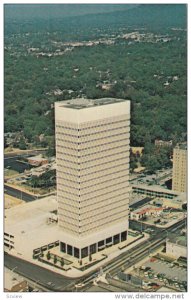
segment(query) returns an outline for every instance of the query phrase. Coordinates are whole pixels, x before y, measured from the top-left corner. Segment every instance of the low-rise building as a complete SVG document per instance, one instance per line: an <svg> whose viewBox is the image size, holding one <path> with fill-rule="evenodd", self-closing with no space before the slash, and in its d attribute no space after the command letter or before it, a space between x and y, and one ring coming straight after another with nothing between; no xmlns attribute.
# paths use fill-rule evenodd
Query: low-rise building
<svg viewBox="0 0 191 300"><path fill-rule="evenodd" d="M6 268L4 270L4 291L7 292L27 292L28 290L28 282L22 278L22 277L17 274L16 275L13 271Z"/></svg>
<svg viewBox="0 0 191 300"><path fill-rule="evenodd" d="M133 195L135 193L139 195L143 195L148 196L153 198L156 203L159 203L159 199L161 199L160 203L164 203L161 205L168 207L179 209L182 209L183 204L186 204L187 202L187 197L186 193L173 191L171 190L165 189L161 187L158 185L151 185L149 186L145 184L137 185L133 184L132 187L132 191ZM157 199L157 200L155 199L156 197Z"/></svg>
<svg viewBox="0 0 191 300"><path fill-rule="evenodd" d="M167 254L176 258L180 257L187 257L187 237L185 236L171 236L166 242L166 252Z"/></svg>
<svg viewBox="0 0 191 300"><path fill-rule="evenodd" d="M48 159L46 158L41 157L43 156L36 156L32 157L29 157L28 159L28 163L33 166L38 166L43 165L48 163Z"/></svg>
<svg viewBox="0 0 191 300"><path fill-rule="evenodd" d="M146 205L146 206L139 208L138 209L131 212L130 214L130 218L134 220L135 220L139 221L138 220L142 219L147 216L159 216L163 210L165 208L161 207L158 207L150 205Z"/></svg>
<svg viewBox="0 0 191 300"><path fill-rule="evenodd" d="M130 150L133 155L138 156L142 156L144 149L144 147L131 147Z"/></svg>
<svg viewBox="0 0 191 300"><path fill-rule="evenodd" d="M155 146L164 147L171 147L172 145L172 140L168 141L160 140L156 139L158 140L155 140Z"/></svg>

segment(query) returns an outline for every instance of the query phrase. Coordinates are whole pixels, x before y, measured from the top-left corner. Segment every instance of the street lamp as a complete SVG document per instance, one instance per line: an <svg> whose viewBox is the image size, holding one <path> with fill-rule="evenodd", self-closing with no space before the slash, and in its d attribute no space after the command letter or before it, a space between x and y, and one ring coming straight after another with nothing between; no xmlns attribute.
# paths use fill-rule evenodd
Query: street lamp
<svg viewBox="0 0 191 300"><path fill-rule="evenodd" d="M14 271L17 267L16 265L12 270L11 268L11 272L15 273L14 272Z"/></svg>

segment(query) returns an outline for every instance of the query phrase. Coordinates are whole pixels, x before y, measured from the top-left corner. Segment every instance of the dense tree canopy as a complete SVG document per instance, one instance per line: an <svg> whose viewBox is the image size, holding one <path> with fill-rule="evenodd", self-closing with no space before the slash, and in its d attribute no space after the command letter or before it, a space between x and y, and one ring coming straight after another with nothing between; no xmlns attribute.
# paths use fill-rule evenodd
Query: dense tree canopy
<svg viewBox="0 0 191 300"><path fill-rule="evenodd" d="M171 5L165 11L164 6L152 7L152 14L148 15L150 6L140 6L134 10L134 17L130 17L130 12L122 12L100 15L96 17L91 16L72 18L66 21L60 20L51 21L52 28L47 20L37 20L23 23L16 19L14 28L10 21L5 23L5 86L4 90L5 114L5 132L23 131L24 136L29 142L36 143L40 134L45 134L44 144L48 147L48 155L52 155L54 151L54 115L53 102L78 97L96 98L105 97L115 97L131 100L131 146L144 146L149 145L149 151L145 150L142 162L151 169L165 161L167 154L163 153L156 153L156 149L151 146L155 139L171 140L175 143L181 141L187 130L187 52L185 6ZM126 36L135 31L134 38ZM25 141L21 140L21 148L25 147ZM172 16L179 11L177 19ZM77 41L82 43L76 46Z"/></svg>

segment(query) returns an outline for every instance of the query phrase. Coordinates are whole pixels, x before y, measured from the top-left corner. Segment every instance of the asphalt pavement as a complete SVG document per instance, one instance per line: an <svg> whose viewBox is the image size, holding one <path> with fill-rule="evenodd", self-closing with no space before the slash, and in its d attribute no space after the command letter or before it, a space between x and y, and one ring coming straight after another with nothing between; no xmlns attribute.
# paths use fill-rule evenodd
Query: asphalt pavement
<svg viewBox="0 0 191 300"><path fill-rule="evenodd" d="M22 191L15 188L9 186L5 184L4 187L4 192L9 195L25 201L27 202L36 200L37 198L37 197Z"/></svg>
<svg viewBox="0 0 191 300"><path fill-rule="evenodd" d="M132 205L130 202L130 206L129 204L130 208L131 208L135 209L144 205L148 203L152 200L150 197L145 197L145 198L139 201L133 203Z"/></svg>
<svg viewBox="0 0 191 300"><path fill-rule="evenodd" d="M16 157L20 158L18 157L29 156L29 155L32 156L37 155L41 153L43 153L46 151L44 150L38 149L36 150L28 150L24 152L18 151L10 153L4 153L4 159L13 158L11 157L18 158Z"/></svg>
<svg viewBox="0 0 191 300"><path fill-rule="evenodd" d="M67 286L72 285L70 284L75 283L75 279L73 279L67 278L61 275L54 272L48 270L44 268L18 258L5 253L4 258L4 263L6 267L12 270L14 269L14 271L22 276L27 278L45 287L51 289L49 290L61 292L62 291L66 291Z"/></svg>
<svg viewBox="0 0 191 300"><path fill-rule="evenodd" d="M74 286L75 283L79 282L79 279L71 279L36 265L23 260L13 256L11 256L5 253L4 260L5 266L14 271L25 277L30 279L42 286L46 287L51 291L57 291L61 292L63 291L70 290L68 286ZM133 248L124 253L123 253L113 260L113 262L115 261L116 263L124 258L126 263L129 256L131 259L131 263L135 264L141 258L137 256L130 256L136 251L143 246L141 242L134 251ZM151 243L160 239L165 239L166 235L166 230L159 228L160 234L155 235L145 242L147 243ZM169 234L172 232L177 231L177 229L184 226L186 220L182 220L174 224L167 229ZM94 272L95 275L98 270L94 270L94 271L80 279L80 281L87 281L91 277ZM108 263L109 266L112 262ZM140 255L144 255L144 253Z"/></svg>
<svg viewBox="0 0 191 300"><path fill-rule="evenodd" d="M129 220L129 228L133 230L141 231L141 230L143 231L148 228L149 228L153 230L154 230L153 233L153 234L161 232L164 229L160 228L157 228L156 226L142 223L139 221L133 220Z"/></svg>

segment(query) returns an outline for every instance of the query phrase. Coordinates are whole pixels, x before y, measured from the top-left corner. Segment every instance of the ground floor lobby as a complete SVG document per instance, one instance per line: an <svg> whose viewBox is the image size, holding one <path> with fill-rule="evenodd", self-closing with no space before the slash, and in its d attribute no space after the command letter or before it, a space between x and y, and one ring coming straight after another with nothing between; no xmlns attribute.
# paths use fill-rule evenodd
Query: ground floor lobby
<svg viewBox="0 0 191 300"><path fill-rule="evenodd" d="M82 248L78 248L71 245L62 241L60 241L60 251L67 254L77 258L80 259L82 259L105 249L106 248L119 244L127 240L127 231L124 231L120 233L113 236L110 236L107 238L94 243Z"/></svg>

